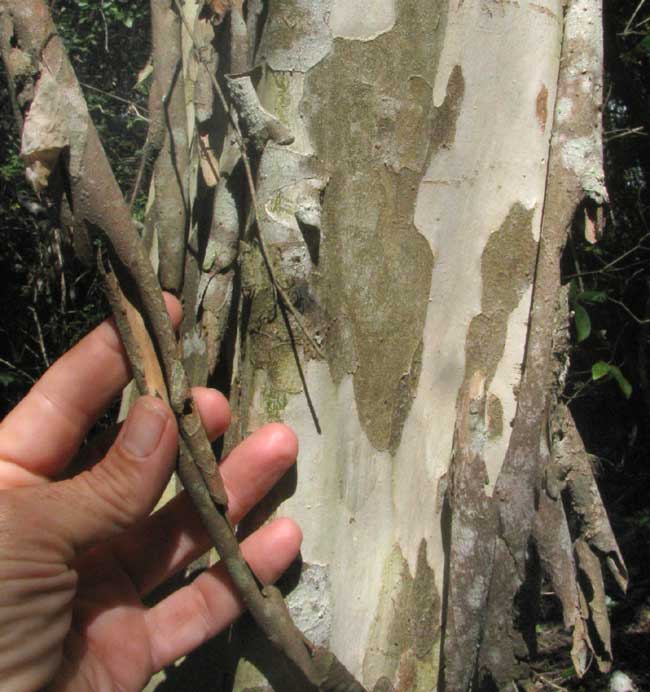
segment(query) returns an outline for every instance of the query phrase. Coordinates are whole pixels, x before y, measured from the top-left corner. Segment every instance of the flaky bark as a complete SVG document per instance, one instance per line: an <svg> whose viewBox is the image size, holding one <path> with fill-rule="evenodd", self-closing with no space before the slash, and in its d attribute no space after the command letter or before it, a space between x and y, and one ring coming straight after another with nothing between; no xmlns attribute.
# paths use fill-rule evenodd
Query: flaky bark
<svg viewBox="0 0 650 692"><path fill-rule="evenodd" d="M612 656L600 563L584 540L580 536L569 542L564 510L577 519L584 510L598 517L598 534L606 548L601 553L614 563L620 585L625 588L625 570L581 443L581 450L575 449L577 433L569 414L546 385L549 371L555 370L551 356L557 319L560 278L560 256L572 223L585 199L600 205L606 197L602 169L601 111L602 99L602 41L599 3L594 0L572 0L566 11L544 209L524 371L511 441L494 491L500 514L486 637L480 656L480 675L502 685L512 678L518 662L535 646L531 602L537 599L537 559L547 566L565 608L565 621L573 629L574 641L572 653L578 675L586 672L588 650L595 654L601 670L607 670ZM568 439L574 442L572 471L565 465L561 475L572 473L579 477L582 492L568 491L573 499L564 509L548 483L542 488L542 475L550 460L554 465ZM551 438L551 458L545 448L551 422L563 420ZM595 602L586 606L582 581L588 579ZM537 543L533 542L536 511L542 514L537 524ZM524 621L523 632L517 632L514 623ZM558 530L554 537L548 533L553 526ZM537 499L545 490L548 497Z"/></svg>

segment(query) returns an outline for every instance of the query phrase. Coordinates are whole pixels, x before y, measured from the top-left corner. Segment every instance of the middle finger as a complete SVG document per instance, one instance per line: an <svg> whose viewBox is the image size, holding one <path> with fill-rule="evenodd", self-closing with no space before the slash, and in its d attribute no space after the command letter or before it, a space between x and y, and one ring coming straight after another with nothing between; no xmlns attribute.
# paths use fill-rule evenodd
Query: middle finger
<svg viewBox="0 0 650 692"><path fill-rule="evenodd" d="M110 548L142 596L146 594L209 549L210 541L187 494L183 492L158 511L124 534L115 539ZM291 467L297 456L297 439L289 427L279 424L268 424L249 436L225 458L220 467L229 499L229 519L234 524L238 523L245 515Z"/></svg>

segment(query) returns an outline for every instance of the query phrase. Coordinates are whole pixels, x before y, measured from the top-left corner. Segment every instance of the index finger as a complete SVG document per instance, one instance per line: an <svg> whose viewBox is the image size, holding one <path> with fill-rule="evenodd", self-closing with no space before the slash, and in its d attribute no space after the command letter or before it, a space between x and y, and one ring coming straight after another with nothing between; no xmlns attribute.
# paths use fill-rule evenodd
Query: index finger
<svg viewBox="0 0 650 692"><path fill-rule="evenodd" d="M15 409L8 414L0 425L0 488L33 483L61 472L83 441L90 428L130 379L128 360L113 320L106 320L86 336L52 365ZM165 296L172 323L179 324L181 316L181 306L172 296Z"/></svg>

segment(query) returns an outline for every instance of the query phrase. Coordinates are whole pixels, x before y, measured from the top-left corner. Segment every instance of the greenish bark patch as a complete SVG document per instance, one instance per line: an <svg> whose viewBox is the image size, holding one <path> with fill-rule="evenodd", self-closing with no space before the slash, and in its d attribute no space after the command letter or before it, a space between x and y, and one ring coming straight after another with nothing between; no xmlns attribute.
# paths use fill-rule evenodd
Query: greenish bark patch
<svg viewBox="0 0 650 692"><path fill-rule="evenodd" d="M481 267L482 290L481 313L474 317L470 325L466 342L466 379L479 370L485 375L486 387L491 382L505 347L509 314L517 307L523 293L532 283L537 245L532 233L532 224L534 209L526 209L521 203L515 203L499 229L490 236L482 256Z"/></svg>
<svg viewBox="0 0 650 692"><path fill-rule="evenodd" d="M372 677L384 676L391 680L401 679L400 689L419 690L430 690L437 679L438 673L438 644L440 632L440 600L435 583L435 575L428 562L426 541L422 540L418 553L415 576L412 575L399 547L394 548L384 568L383 585L376 619L371 628L369 643L363 666L365 680L373 682ZM408 678L408 687L403 685Z"/></svg>
<svg viewBox="0 0 650 692"><path fill-rule="evenodd" d="M499 437L503 434L503 418L504 414L502 404L499 398L489 392L487 399L487 431L489 440Z"/></svg>
<svg viewBox="0 0 650 692"><path fill-rule="evenodd" d="M332 38L328 23L328 18L331 7L331 0L270 0L270 5L262 39L258 52L258 61L263 60L274 70L278 70L306 72L309 68L318 63L331 49Z"/></svg>
<svg viewBox="0 0 650 692"><path fill-rule="evenodd" d="M262 406L267 421L281 421L290 395L302 393L303 389L297 360L287 327L281 316L271 281L260 252L256 245L240 242L239 258L241 283L248 308L246 338L244 346L245 355L242 367L242 381L249 383L244 389L241 410L247 412L252 403L253 388L252 383L257 370L264 374L261 389ZM297 302L298 296L296 292L300 287L283 274L280 265L281 246L273 246L270 250L275 272L292 299ZM296 331L294 325L292 333Z"/></svg>
<svg viewBox="0 0 650 692"><path fill-rule="evenodd" d="M331 52L306 75L303 109L316 153L333 173L323 201L322 261L316 287L328 323L327 346L332 373L336 381L353 372L355 396L362 426L376 449L396 449L419 375L418 355L428 303L433 257L428 243L413 223L417 190L433 151L449 142L462 95L462 83L438 110L432 106L432 90L444 33L447 3L418 0L399 0L395 27L373 40L365 42L335 38Z"/></svg>

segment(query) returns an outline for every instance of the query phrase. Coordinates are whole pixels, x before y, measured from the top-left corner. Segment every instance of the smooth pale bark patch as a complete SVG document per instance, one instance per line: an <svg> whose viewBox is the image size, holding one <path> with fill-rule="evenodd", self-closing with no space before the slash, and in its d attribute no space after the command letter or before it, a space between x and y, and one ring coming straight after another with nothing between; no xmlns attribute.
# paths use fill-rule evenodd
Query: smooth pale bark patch
<svg viewBox="0 0 650 692"><path fill-rule="evenodd" d="M375 0L372 5L372 11L368 12L368 6L366 0L333 0L332 10L329 23L334 36L350 39L365 40L371 40L391 29L394 24L396 15L396 0Z"/></svg>

